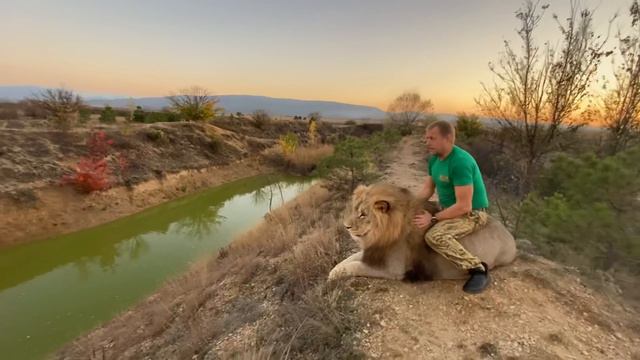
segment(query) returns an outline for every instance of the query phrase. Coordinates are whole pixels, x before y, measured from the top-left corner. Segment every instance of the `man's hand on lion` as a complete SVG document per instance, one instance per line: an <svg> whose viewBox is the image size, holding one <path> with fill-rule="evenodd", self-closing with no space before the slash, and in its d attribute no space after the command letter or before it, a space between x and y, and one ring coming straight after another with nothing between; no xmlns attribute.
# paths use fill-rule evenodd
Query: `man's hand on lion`
<svg viewBox="0 0 640 360"><path fill-rule="evenodd" d="M432 214L425 210L423 213L416 215L415 216L413 220L414 225L421 229L427 229L431 224Z"/></svg>

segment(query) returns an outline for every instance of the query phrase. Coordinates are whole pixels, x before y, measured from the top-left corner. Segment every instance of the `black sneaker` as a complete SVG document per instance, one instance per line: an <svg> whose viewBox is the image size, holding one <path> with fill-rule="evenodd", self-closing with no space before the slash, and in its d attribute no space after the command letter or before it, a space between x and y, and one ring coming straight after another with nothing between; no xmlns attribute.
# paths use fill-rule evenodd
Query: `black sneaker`
<svg viewBox="0 0 640 360"><path fill-rule="evenodd" d="M481 293L490 283L490 279L487 264L483 262L482 264L482 268L478 268L469 270L470 277L464 285L463 287L463 291L473 294Z"/></svg>

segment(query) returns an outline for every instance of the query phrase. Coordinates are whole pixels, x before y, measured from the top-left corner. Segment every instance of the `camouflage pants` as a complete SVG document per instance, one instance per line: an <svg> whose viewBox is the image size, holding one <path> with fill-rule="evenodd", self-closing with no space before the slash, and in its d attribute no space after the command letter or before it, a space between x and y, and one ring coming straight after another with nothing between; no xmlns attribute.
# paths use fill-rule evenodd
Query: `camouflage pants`
<svg viewBox="0 0 640 360"><path fill-rule="evenodd" d="M468 214L454 219L450 219L439 221L429 229L425 235L425 241L431 248L456 265L463 270L473 269L481 266L481 260L467 251L458 241L463 237L470 234L487 223L488 219L487 213L483 211L475 210Z"/></svg>

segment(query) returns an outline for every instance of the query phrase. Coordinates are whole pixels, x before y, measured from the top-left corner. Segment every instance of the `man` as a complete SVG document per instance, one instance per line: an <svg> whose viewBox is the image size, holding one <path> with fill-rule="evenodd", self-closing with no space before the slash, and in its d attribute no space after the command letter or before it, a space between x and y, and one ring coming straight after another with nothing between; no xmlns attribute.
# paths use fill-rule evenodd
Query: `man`
<svg viewBox="0 0 640 360"><path fill-rule="evenodd" d="M481 293L490 283L487 265L466 250L458 240L486 224L488 217L486 210L489 205L485 188L479 168L475 160L469 153L455 145L455 128L447 121L437 121L427 128L425 135L428 151L433 155L428 162L429 175L419 196L428 199L437 191L440 204L444 210L432 215L426 211L415 216L414 224L422 229L429 228L425 235L425 240L430 247L447 259L471 275L462 288L467 293Z"/></svg>

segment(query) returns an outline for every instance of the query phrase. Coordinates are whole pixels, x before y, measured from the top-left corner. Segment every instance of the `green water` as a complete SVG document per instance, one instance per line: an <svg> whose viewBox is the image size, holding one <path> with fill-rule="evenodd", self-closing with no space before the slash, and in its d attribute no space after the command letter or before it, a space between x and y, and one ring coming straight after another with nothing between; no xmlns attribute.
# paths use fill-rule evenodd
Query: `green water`
<svg viewBox="0 0 640 360"><path fill-rule="evenodd" d="M74 338L114 316L151 293L170 277L185 271L192 262L209 255L232 240L234 236L256 224L271 207L276 208L310 186L311 182L307 179L273 176L259 176L234 182L149 209L141 213L93 228L39 242L32 243L0 250L0 359L40 359Z"/></svg>

